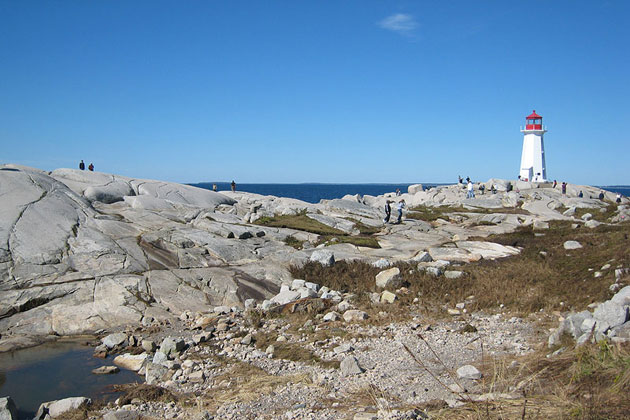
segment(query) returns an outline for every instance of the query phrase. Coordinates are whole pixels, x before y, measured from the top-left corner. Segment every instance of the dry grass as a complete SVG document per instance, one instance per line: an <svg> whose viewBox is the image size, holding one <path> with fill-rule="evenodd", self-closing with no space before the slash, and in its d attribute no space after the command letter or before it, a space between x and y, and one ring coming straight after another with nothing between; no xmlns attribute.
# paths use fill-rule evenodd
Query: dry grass
<svg viewBox="0 0 630 420"><path fill-rule="evenodd" d="M614 282L614 269L606 270L601 277L595 278L593 273L605 264L612 262L613 269L616 265L630 266L630 224L611 226L601 226L595 229L571 229L570 223L552 223L551 229L543 231L544 236L537 236L531 228L524 228L509 234L491 236L486 240L522 248L521 255L497 260L484 260L458 268L466 273L464 277L454 280L433 277L417 270L415 264L397 263L408 294L398 294L398 303L382 306L381 310L393 312L407 310L406 306L416 297L420 298L423 308L431 312L440 312L444 305L453 305L464 300L471 295L475 296L474 303L468 309L496 310L503 304L503 309L522 315L526 315L541 309L552 310L582 310L591 302L607 300L612 296L607 287ZM316 263L308 263L301 267L291 267L294 278L302 278L336 290L355 293L359 304L369 307L368 293L376 292L375 277L381 270L362 262L339 262L331 267L324 267ZM563 243L568 240L578 240L584 248L568 251L564 249Z"/></svg>
<svg viewBox="0 0 630 420"><path fill-rule="evenodd" d="M118 392L123 392L124 394L120 397L121 405L129 404L133 399L137 399L148 402L152 401L165 402L176 402L181 400L182 396L176 394L168 390L168 389L153 385L143 384L137 384L132 384L115 385L114 390Z"/></svg>
<svg viewBox="0 0 630 420"><path fill-rule="evenodd" d="M266 333L261 331L254 336L256 347L264 352L270 344L274 346L274 357L293 361L319 365L325 368L339 368L339 361L334 360L328 361L320 358L310 350L290 340L282 342L277 342L278 334L275 332Z"/></svg>
<svg viewBox="0 0 630 420"><path fill-rule="evenodd" d="M289 383L294 383L311 384L311 380L308 374L301 374L281 376L271 375L256 366L241 362L237 362L230 365L230 368L225 372L214 378L215 386L207 389L203 396L206 402L206 407L215 410L224 404L254 401L262 396L272 393L275 388L279 386L283 386Z"/></svg>
<svg viewBox="0 0 630 420"><path fill-rule="evenodd" d="M464 213L493 214L530 214L529 212L519 207L486 208L467 208L463 206L439 206L435 207L431 206L417 206L409 209L406 218L415 219L430 222L434 221L438 219L450 220L449 214Z"/></svg>
<svg viewBox="0 0 630 420"><path fill-rule="evenodd" d="M254 224L272 227L287 228L323 235L345 235L344 232L326 225L308 217L304 212L297 215L279 215L272 217L263 217L255 221Z"/></svg>

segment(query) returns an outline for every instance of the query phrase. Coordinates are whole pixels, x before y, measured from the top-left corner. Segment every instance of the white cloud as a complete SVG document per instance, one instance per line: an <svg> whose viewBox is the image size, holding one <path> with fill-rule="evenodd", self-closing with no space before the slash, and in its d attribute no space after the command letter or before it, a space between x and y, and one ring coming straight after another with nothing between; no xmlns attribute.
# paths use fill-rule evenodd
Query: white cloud
<svg viewBox="0 0 630 420"><path fill-rule="evenodd" d="M398 33L402 35L411 35L418 26L418 24L415 20L412 15L406 14L398 13L387 17L378 23L381 28L393 31Z"/></svg>

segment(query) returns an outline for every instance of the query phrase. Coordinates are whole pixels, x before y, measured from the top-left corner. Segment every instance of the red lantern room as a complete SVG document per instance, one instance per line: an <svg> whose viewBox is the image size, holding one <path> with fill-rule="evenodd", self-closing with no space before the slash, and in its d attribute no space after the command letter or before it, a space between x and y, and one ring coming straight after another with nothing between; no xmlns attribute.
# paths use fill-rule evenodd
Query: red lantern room
<svg viewBox="0 0 630 420"><path fill-rule="evenodd" d="M542 130L542 118L540 115L536 114L535 110L534 110L531 115L527 116L526 119L526 130Z"/></svg>

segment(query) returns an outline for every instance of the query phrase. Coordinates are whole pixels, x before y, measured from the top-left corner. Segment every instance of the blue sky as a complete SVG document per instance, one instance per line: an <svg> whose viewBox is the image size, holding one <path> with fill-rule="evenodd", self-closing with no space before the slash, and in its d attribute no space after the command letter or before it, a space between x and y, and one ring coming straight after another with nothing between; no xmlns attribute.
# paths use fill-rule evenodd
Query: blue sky
<svg viewBox="0 0 630 420"><path fill-rule="evenodd" d="M535 108L550 131L544 137L549 178L587 184L630 184L628 168L630 109L630 2L626 1L339 1L27 1L0 0L0 161L51 169L76 166L79 159L94 163L97 170L138 177L187 182L235 180L245 182L455 182L458 175L476 180L516 177L519 169L524 119Z"/></svg>

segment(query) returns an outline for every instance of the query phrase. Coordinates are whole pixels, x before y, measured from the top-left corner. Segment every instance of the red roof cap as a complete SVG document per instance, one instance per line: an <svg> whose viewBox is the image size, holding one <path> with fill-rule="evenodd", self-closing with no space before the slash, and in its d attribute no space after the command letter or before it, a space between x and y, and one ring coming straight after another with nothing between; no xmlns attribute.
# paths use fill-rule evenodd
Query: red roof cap
<svg viewBox="0 0 630 420"><path fill-rule="evenodd" d="M543 118L534 111L536 110L533 110L532 114L526 117L528 119L530 119Z"/></svg>

